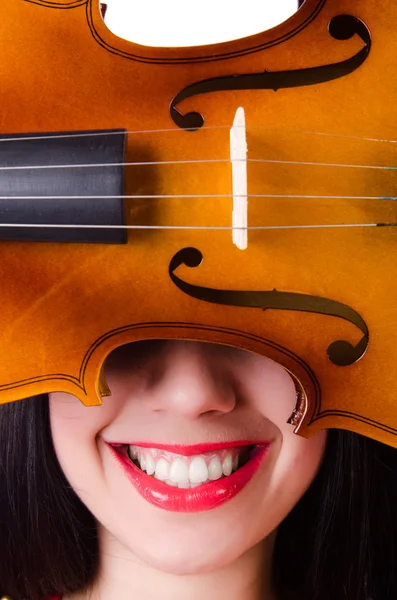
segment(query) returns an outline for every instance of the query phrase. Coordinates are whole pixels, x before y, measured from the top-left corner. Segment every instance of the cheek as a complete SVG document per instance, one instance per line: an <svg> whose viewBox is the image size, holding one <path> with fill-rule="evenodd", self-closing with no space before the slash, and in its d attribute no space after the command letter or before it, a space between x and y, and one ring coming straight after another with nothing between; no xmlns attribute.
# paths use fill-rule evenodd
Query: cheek
<svg viewBox="0 0 397 600"><path fill-rule="evenodd" d="M324 453L327 437L327 432L321 432L309 439L304 438L294 432L295 427L287 422L296 405L297 395L295 384L290 375L284 369L274 371L268 391L262 402L262 411L272 424L275 432L274 467L272 474L272 488L277 491L279 501L285 500L290 510L308 488L318 472Z"/></svg>
<svg viewBox="0 0 397 600"><path fill-rule="evenodd" d="M316 476L321 464L326 444L327 436L326 432L320 432L308 440L294 433L295 427L287 422L296 405L297 393L294 381L287 371L279 365L270 361L257 362L249 380L249 395L252 407L266 419L266 429L270 436L272 443L267 462L264 466L263 478L253 490L259 511L261 522L260 533L264 538L281 523L303 496Z"/></svg>
<svg viewBox="0 0 397 600"><path fill-rule="evenodd" d="M49 399L50 417L51 425L54 441L58 439L67 438L81 442L95 439L96 435L105 427L109 424L122 409L122 403L116 399L110 398L105 398L101 406L86 407L76 398L70 394L62 393L52 393Z"/></svg>
<svg viewBox="0 0 397 600"><path fill-rule="evenodd" d="M281 522L297 503L304 494L316 476L321 464L326 444L327 436L326 432L321 432L308 440L293 433L293 429L290 425L290 431L284 430L277 443L278 449L274 458L274 467L271 472L271 487L274 500L273 506L278 514L275 515L277 521Z"/></svg>
<svg viewBox="0 0 397 600"><path fill-rule="evenodd" d="M102 405L97 407L86 407L78 399L71 395L63 393L52 393L49 400L50 418L53 443L58 460L67 479L75 489L87 488L102 470L97 445L97 434L114 418L114 414L121 408L114 403L106 402Z"/></svg>
<svg viewBox="0 0 397 600"><path fill-rule="evenodd" d="M283 442L283 446L280 454L279 465L280 470L283 470L291 485L296 485L301 480L308 482L312 480L317 472L323 458L327 436L326 432L322 432L317 434L312 438L308 440L300 437L295 434L291 436L284 435Z"/></svg>
<svg viewBox="0 0 397 600"><path fill-rule="evenodd" d="M289 373L281 366L270 360L261 357L252 362L252 368L245 380L245 385L243 391L244 397L248 398L250 406L264 417L268 423L273 425L284 433L284 429L288 432L293 430L287 422L293 411L296 406L297 400L297 391L294 381Z"/></svg>

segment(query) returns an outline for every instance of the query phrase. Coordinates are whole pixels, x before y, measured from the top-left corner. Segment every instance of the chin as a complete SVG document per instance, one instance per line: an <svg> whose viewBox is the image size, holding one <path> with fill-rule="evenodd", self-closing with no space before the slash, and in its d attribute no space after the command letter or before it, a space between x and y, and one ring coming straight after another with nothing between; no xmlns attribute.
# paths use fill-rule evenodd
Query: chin
<svg viewBox="0 0 397 600"><path fill-rule="evenodd" d="M152 568L167 573L180 576L197 575L213 572L223 568L235 561L244 551L241 545L237 548L230 547L230 544L221 544L220 539L217 544L195 544L195 548L192 544L182 543L157 545L156 553L153 552L153 546L148 546L146 553L142 546L139 549L139 558Z"/></svg>

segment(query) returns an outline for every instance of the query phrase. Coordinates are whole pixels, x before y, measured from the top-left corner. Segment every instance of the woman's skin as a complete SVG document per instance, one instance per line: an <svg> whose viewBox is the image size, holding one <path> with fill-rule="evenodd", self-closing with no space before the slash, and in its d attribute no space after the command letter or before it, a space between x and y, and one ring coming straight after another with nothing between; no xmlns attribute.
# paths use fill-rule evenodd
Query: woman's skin
<svg viewBox="0 0 397 600"><path fill-rule="evenodd" d="M279 365L266 358L228 347L185 341L158 341L131 344L112 353L106 363L106 376L112 395L104 399L102 406L86 408L74 397L63 392L50 395L51 425L56 452L62 468L73 488L98 521L101 552L100 573L92 589L70 595L64 600L160 600L276 600L272 590L271 573L272 550L278 526L302 496L317 473L324 451L327 434L321 433L308 440L297 436L287 421L295 405L296 395L294 383L288 373ZM169 511L152 505L137 492L104 442L126 441L149 442L155 449L156 443L185 445L242 440L270 442L267 455L253 478L237 496L215 509L199 512L181 513Z"/></svg>

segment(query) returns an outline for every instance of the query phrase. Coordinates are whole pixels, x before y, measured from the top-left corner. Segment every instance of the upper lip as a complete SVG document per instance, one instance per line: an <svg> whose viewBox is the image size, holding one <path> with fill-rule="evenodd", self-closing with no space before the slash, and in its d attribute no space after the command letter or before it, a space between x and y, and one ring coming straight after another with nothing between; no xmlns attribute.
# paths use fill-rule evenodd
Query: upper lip
<svg viewBox="0 0 397 600"><path fill-rule="evenodd" d="M189 456L214 451L218 451L231 448L236 448L246 446L257 445L264 446L270 443L266 441L250 440L235 440L235 441L211 443L200 443L192 445L176 444L164 444L156 442L143 442L139 441L127 442L119 442L105 441L110 446L116 448L122 446L135 446L145 448L152 448L169 452L181 455Z"/></svg>

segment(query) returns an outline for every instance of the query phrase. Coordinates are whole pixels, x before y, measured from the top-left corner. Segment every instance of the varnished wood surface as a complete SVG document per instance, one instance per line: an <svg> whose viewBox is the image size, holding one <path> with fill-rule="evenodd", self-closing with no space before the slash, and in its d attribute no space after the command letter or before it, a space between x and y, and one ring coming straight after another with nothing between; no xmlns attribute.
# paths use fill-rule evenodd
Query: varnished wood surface
<svg viewBox="0 0 397 600"><path fill-rule="evenodd" d="M378 199L396 194L396 144L372 141L394 139L396 128L396 2L368 0L307 0L300 11L280 27L247 39L208 47L181 49L142 48L113 36L105 27L96 2L4 0L0 30L1 133L47 132L123 128L129 131L126 161L151 163L125 169L126 217L128 225L231 226L229 131L237 107L245 107L249 158L273 161L248 163L248 193L269 195L249 199L249 225L261 226L397 222L396 202ZM250 230L248 250L241 252L232 245L231 231L197 230L131 230L126 246L0 242L2 297L0 316L0 402L18 400L29 395L58 390L74 393L87 405L99 404L99 374L106 355L120 344L149 337L187 338L235 345L274 358L292 372L303 389L302 418L296 429L306 437L328 426L351 429L397 447L397 380L394 371L397 360L397 258L396 227L354 228ZM329 344L342 338L356 345L363 335L355 325L339 318L307 312L229 306L201 301L182 292L170 279L168 268L172 257L184 247L195 247L203 253L203 264L194 269L181 265L176 272L181 279L206 288L246 291L274 290L318 296L352 307L364 320L370 333L367 353L357 363L344 367L333 365L326 355ZM202 80L244 74L296 70L342 62L359 52L364 45L359 36L339 42L327 33L331 19L345 13L361 19L371 33L371 52L362 65L350 74L325 83L283 89L218 91L193 96L177 105L180 112L199 111L206 120L199 131L182 131L171 119L169 109L173 97L184 88ZM387 166L387 170L324 165ZM352 196L370 196L375 199L346 199Z"/></svg>

